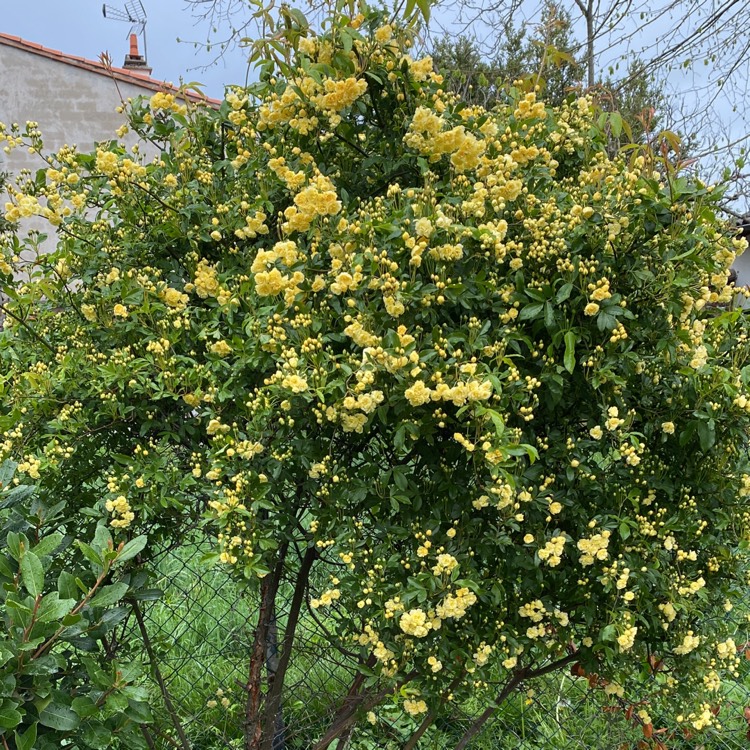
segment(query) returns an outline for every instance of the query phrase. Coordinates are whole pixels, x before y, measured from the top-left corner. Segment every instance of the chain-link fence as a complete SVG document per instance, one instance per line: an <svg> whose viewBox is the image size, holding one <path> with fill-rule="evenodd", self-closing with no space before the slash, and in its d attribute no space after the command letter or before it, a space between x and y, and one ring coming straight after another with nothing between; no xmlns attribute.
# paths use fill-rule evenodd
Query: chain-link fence
<svg viewBox="0 0 750 750"><path fill-rule="evenodd" d="M222 566L207 566L201 559L214 548L210 541L196 537L177 548L163 552L155 560L154 599L141 603L143 660L150 677L156 720L146 732L151 747L205 750L243 748L248 676L259 604L231 578ZM737 678L725 688L726 702L721 712L722 731L689 736L676 732L654 712L654 707L632 695L619 704L587 679L562 670L528 682L507 700L468 747L480 750L632 750L639 748L694 750L736 750L750 746L750 726L744 712L750 701L750 660L743 658ZM332 648L327 626L312 610L304 609L295 636L296 645L286 677L273 750L309 750L330 724L332 711L341 704L355 674L355 657ZM401 750L414 726L400 726L395 708L390 722L388 706L378 712L378 723L366 737L353 733L337 750ZM451 750L485 705L456 707L451 720L436 724L419 742L419 750ZM745 611L735 608L738 644L746 641L750 594ZM647 738L637 712L647 708L653 719L654 735ZM283 633L286 611L278 611L268 639L273 646L275 627ZM267 649L264 668L273 670L276 654ZM278 599L291 602L291 588L282 588Z"/></svg>

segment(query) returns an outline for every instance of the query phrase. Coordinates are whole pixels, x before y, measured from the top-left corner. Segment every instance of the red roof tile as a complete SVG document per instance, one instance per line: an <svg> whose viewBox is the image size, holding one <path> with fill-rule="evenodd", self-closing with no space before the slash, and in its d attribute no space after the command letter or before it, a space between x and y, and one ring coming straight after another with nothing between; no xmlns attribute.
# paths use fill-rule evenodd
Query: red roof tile
<svg viewBox="0 0 750 750"><path fill-rule="evenodd" d="M189 91L181 92L171 84L151 78L146 74L114 66L110 67L99 61L93 61L47 48L39 44L25 40L19 37L0 33L0 45L12 47L41 56L97 74L106 76L118 81L132 84L142 88L154 91L167 91L182 96L196 102L203 101L214 107L218 107L221 102L203 95L195 91Z"/></svg>

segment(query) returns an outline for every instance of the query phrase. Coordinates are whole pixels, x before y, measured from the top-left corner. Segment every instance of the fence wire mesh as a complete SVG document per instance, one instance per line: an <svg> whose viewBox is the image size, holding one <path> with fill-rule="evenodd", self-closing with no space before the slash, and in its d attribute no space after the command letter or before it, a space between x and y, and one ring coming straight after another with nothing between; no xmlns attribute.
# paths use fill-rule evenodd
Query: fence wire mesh
<svg viewBox="0 0 750 750"><path fill-rule="evenodd" d="M221 566L207 566L201 559L214 549L212 541L195 534L180 546L160 553L154 560L154 586L163 592L160 597L142 604L146 634L141 653L149 679L156 721L148 730L151 746L161 749L226 750L244 748L243 733L249 664L259 605ZM633 696L619 705L583 677L575 677L568 672L556 672L528 682L502 705L469 747L479 750L637 750L644 748L679 750L737 750L750 746L750 724L743 713L750 702L750 660L744 657L734 681L725 687L726 703L721 712L722 729L689 736L670 730L668 723L652 712L656 734L646 742L637 714L639 697ZM322 735L356 674L353 659L331 647L330 633L312 609L303 610L285 686L273 750L309 750ZM378 716L378 727L362 736L354 732L336 750L401 750L412 730L389 721L387 710ZM486 706L456 706L452 718L439 722L419 741L419 750L453 750L465 730ZM736 642L747 643L750 591L746 605L729 613L737 627ZM282 636L292 591L288 582L280 589L282 606L276 613L276 626Z"/></svg>

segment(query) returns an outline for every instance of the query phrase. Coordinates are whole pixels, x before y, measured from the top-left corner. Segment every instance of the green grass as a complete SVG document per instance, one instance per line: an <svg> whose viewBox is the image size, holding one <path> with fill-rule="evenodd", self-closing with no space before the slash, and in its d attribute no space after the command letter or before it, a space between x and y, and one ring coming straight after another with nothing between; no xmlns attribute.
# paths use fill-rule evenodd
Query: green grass
<svg viewBox="0 0 750 750"><path fill-rule="evenodd" d="M222 750L241 746L245 694L242 686L246 680L257 604L220 566L208 567L200 561L208 546L188 544L163 556L158 565L154 585L164 591L162 600L145 605L147 626L166 686L194 750ZM642 736L640 728L625 720L622 712L605 711L602 692L589 690L588 681L559 672L534 681L503 704L494 719L470 746L474 750L615 750L634 747ZM327 725L330 696L341 696L351 678L351 670L333 659L325 635L304 612L298 628L298 644L287 676L284 700L284 715L287 728L287 750L308 750L311 739L321 734ZM722 714L724 732L686 739L678 735L666 743L670 750L736 750L747 747L748 725L742 715L744 706L750 704L750 661L743 660L740 677L726 688L730 706ZM413 729L395 719L388 724L388 706L378 710L382 722L371 731L368 727L353 736L348 750L399 750ZM457 707L453 719L436 724L423 738L419 750L451 750L470 723L469 717L485 708L478 704ZM155 710L161 730L174 737L161 693L153 679L151 685ZM649 706L656 728L660 726L657 707ZM167 748L171 745L162 739L157 746ZM278 625L283 632L283 616Z"/></svg>

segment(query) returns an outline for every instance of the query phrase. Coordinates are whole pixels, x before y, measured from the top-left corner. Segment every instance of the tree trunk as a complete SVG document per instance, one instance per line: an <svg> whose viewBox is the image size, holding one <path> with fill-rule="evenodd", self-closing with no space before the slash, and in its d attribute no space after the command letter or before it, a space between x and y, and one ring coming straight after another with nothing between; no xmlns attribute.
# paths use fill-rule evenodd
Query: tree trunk
<svg viewBox="0 0 750 750"><path fill-rule="evenodd" d="M274 617L276 598L284 566L286 547L279 549L279 558L273 571L262 580L260 589L261 601L250 660L248 678L245 688L247 695L245 708L244 739L245 750L260 750L263 737L263 713L262 670L266 660L271 624Z"/></svg>
<svg viewBox="0 0 750 750"><path fill-rule="evenodd" d="M281 698L286 673L290 663L297 626L308 583L311 567L318 555L316 547L308 547L296 576L295 587L289 611L280 656L278 652L278 643L276 621L273 616L269 633L269 642L272 636L273 644L268 643L266 666L268 674L268 690L263 719L263 736L261 741L260 750L284 750L284 729L283 710Z"/></svg>

